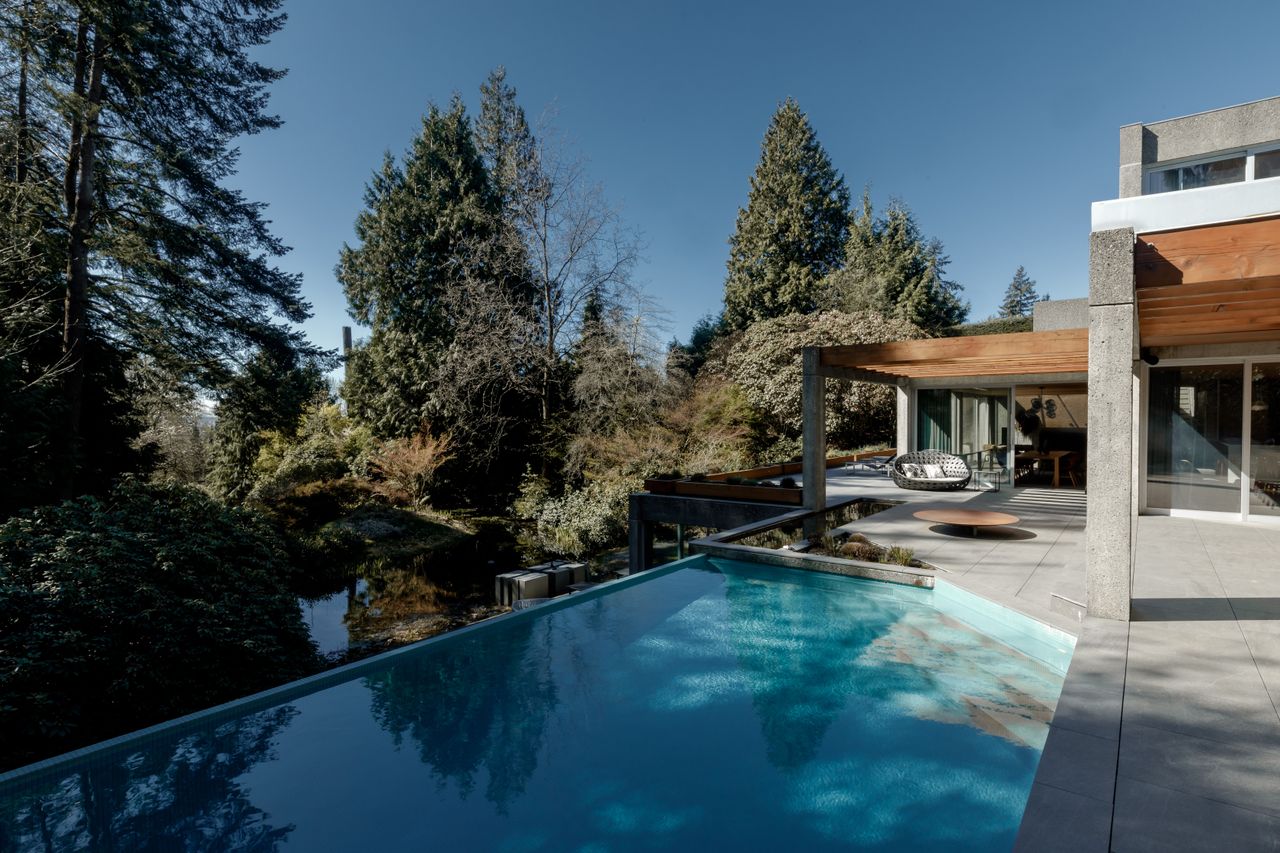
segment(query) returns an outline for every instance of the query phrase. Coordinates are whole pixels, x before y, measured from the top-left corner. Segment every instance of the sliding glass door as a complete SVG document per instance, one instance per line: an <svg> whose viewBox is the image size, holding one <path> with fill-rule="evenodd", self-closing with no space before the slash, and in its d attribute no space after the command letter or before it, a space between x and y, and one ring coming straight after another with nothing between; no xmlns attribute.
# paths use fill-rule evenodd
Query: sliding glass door
<svg viewBox="0 0 1280 853"><path fill-rule="evenodd" d="M1153 367L1149 370L1146 449L1146 505L1149 509L1196 513L1210 513L1261 520L1270 517L1280 519L1280 362L1246 362Z"/></svg>
<svg viewBox="0 0 1280 853"><path fill-rule="evenodd" d="M1251 384L1249 461L1251 470L1248 509L1249 517L1280 517L1280 363L1253 363Z"/></svg>
<svg viewBox="0 0 1280 853"><path fill-rule="evenodd" d="M941 450L961 456L974 468L1005 468L1008 463L1008 438L1010 418L1009 389L920 389L917 395L916 448Z"/></svg>

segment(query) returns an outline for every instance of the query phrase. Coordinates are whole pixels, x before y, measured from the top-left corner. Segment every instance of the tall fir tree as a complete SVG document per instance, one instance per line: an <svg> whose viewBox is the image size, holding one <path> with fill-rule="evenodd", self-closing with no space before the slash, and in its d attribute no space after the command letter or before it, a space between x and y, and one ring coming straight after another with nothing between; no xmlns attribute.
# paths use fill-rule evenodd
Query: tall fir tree
<svg viewBox="0 0 1280 853"><path fill-rule="evenodd" d="M368 422L379 436L391 438L412 435L434 416L432 389L434 370L450 340L451 324L446 297L450 290L490 276L488 247L497 227L500 206L476 146L470 120L460 98L455 96L446 110L432 104L400 166L389 153L365 190L365 207L356 218L357 247L343 246L336 272L356 320L372 328L369 340L351 354L344 394L352 414Z"/></svg>
<svg viewBox="0 0 1280 853"><path fill-rule="evenodd" d="M739 211L735 232L731 238L725 289L725 322L729 328L742 329L759 320L795 313L810 313L819 306L821 280L839 266L848 230L849 192L796 101L789 98L776 110L764 137L760 162L751 178L747 206Z"/></svg>
<svg viewBox="0 0 1280 853"><path fill-rule="evenodd" d="M523 109L518 103L516 89L507 82L505 66L497 66L480 87L481 95L480 112L475 129L477 146L490 177L505 219L513 223L518 218L523 196L527 195L539 178L537 142L530 128Z"/></svg>
<svg viewBox="0 0 1280 853"><path fill-rule="evenodd" d="M868 192L864 191L861 204L851 217L848 238L844 247L843 265L823 282L822 307L849 312L872 311L884 316L905 320L923 329L936 332L964 321L969 307L961 297L962 286L944 276L949 259L940 240L925 238L910 210L901 200L893 200L881 215L876 215Z"/></svg>
<svg viewBox="0 0 1280 853"><path fill-rule="evenodd" d="M224 185L236 166L236 139L278 126L279 120L265 112L267 87L283 74L250 58L283 25L282 0L245 0L232 6L171 0L61 3L50 0L25 0L4 7L0 38L6 56L16 59L10 121L6 121L6 166L25 207L24 222L43 224L41 269L60 271L54 291L28 273L18 290L49 300L57 317L56 353L49 355L42 344L27 351L47 369L56 419L44 439L57 493L65 497L90 487L100 416L90 402L124 357L138 357L184 380L212 388L227 380L245 351L262 346L306 351L302 338L284 322L305 320L310 310L299 294L299 279L272 264L286 249L269 231L259 205ZM0 254L9 255L31 235L10 230Z"/></svg>
<svg viewBox="0 0 1280 853"><path fill-rule="evenodd" d="M999 317L1003 318L1026 317L1031 315L1035 302L1039 301L1040 297L1036 289L1036 282L1028 276L1023 266L1019 264L1012 279L1006 290L1003 300L999 309Z"/></svg>

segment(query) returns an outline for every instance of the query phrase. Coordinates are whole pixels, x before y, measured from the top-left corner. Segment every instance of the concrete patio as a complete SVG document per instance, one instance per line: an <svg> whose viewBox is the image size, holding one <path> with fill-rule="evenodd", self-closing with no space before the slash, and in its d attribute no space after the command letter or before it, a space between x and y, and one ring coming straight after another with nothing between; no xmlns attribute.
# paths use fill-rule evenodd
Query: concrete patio
<svg viewBox="0 0 1280 853"><path fill-rule="evenodd" d="M908 503L850 525L876 542L911 547L952 583L1079 636L1021 828L1017 849L1031 851L1280 850L1280 562L1280 528L1153 516L1139 518L1131 622L1078 617L1069 603L1084 600L1084 494L1066 490L1006 488L999 492L906 493L881 474L833 469L828 476L829 500L860 495ZM1011 512L1022 520L1013 530L982 532L975 538L914 519L911 513L924 506L954 505Z"/></svg>

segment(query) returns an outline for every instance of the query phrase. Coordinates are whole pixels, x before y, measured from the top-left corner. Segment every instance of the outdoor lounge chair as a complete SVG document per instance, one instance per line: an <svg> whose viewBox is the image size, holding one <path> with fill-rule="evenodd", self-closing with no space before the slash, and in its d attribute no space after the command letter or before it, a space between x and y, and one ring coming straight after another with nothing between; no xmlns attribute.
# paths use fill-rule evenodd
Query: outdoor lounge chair
<svg viewBox="0 0 1280 853"><path fill-rule="evenodd" d="M967 463L959 457L936 450L925 450L900 455L894 458L890 467L890 474L896 485L903 489L941 491L964 489L969 483L973 473Z"/></svg>

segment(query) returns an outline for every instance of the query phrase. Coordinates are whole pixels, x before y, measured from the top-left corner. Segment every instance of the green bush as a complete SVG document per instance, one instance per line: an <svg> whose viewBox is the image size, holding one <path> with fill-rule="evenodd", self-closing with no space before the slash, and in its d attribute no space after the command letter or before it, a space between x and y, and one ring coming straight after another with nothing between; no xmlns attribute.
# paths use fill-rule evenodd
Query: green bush
<svg viewBox="0 0 1280 853"><path fill-rule="evenodd" d="M387 504L385 500L375 492L371 484L366 480L349 477L338 479L305 483L291 488L259 507L285 528L291 530L313 530L330 522L340 519L366 504Z"/></svg>
<svg viewBox="0 0 1280 853"><path fill-rule="evenodd" d="M0 765L10 767L235 698L309 673L319 663L294 596L284 585L290 571L286 550L270 528L251 514L227 508L189 487L125 482L102 498L86 497L17 515L0 526L0 732Z"/></svg>
<svg viewBox="0 0 1280 853"><path fill-rule="evenodd" d="M629 494L640 485L624 481L607 482L592 481L582 488L566 492L563 496L545 501L537 519L537 534L541 546L551 553L582 558L625 543Z"/></svg>
<svg viewBox="0 0 1280 853"><path fill-rule="evenodd" d="M367 426L357 424L343 414L339 405L324 403L308 409L300 420L296 435L290 435L279 431L262 434L262 446L253 465L253 485L248 498L261 502L269 502L304 484L342 478L348 475L362 476L369 473L371 459L380 446Z"/></svg>

